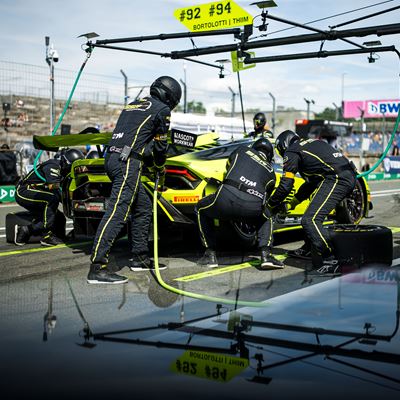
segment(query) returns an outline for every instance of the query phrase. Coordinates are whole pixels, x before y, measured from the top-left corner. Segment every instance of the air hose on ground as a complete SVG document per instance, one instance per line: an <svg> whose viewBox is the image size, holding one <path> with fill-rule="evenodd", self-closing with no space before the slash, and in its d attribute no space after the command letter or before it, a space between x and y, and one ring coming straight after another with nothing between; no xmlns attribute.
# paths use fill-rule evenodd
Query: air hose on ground
<svg viewBox="0 0 400 400"><path fill-rule="evenodd" d="M58 129L61 123L68 108L75 90L84 68L91 55L93 48L89 46L85 51L86 53L86 57L78 73L72 88L69 96L66 102L63 110L50 136L54 136ZM45 178L40 174L37 168L37 164L44 150L40 150L36 157L34 161L33 168L35 173L41 180L45 182Z"/></svg>
<svg viewBox="0 0 400 400"><path fill-rule="evenodd" d="M162 278L159 268L158 243L158 221L157 210L158 196L159 194L157 189L159 181L159 176L157 175L154 185L153 202L153 211L154 255L154 259L155 273L158 283L165 289L183 296L185 296L201 300L238 306L259 307L265 307L270 305L266 302L261 302L245 301L215 297L203 294L191 292L179 289L172 286L166 283Z"/></svg>

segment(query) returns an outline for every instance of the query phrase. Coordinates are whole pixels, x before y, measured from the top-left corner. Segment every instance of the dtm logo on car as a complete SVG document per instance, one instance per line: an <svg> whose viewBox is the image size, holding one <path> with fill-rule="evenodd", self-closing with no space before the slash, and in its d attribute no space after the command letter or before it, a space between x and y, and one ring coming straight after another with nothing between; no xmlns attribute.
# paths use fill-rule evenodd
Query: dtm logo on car
<svg viewBox="0 0 400 400"><path fill-rule="evenodd" d="M243 176L241 176L240 179L240 181L244 183L248 186L250 186L255 187L257 183L257 182L252 181L248 179Z"/></svg>
<svg viewBox="0 0 400 400"><path fill-rule="evenodd" d="M379 114L386 115L397 115L400 109L400 102L398 101L388 101L386 102L381 102L377 103L369 102L367 104L368 114L373 115Z"/></svg>

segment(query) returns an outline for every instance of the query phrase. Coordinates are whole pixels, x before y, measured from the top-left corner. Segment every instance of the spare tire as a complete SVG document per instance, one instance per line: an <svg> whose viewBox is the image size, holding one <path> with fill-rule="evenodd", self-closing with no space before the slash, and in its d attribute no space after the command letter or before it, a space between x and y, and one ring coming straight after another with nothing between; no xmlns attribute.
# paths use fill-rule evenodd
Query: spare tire
<svg viewBox="0 0 400 400"><path fill-rule="evenodd" d="M392 233L390 229L384 226L372 225L348 225L336 224L327 226L329 233L334 255L338 259L340 266L355 266L360 267L373 264L378 265L391 265L393 257L393 246Z"/></svg>

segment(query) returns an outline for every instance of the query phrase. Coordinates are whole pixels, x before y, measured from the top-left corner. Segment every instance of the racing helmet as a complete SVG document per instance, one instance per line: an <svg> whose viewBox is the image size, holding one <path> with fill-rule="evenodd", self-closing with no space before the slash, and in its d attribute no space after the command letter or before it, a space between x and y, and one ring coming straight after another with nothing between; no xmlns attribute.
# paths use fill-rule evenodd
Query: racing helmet
<svg viewBox="0 0 400 400"><path fill-rule="evenodd" d="M89 151L86 155L86 159L96 159L100 158L99 152L96 150L93 150Z"/></svg>
<svg viewBox="0 0 400 400"><path fill-rule="evenodd" d="M264 127L266 123L266 117L264 113L260 112L258 113L256 113L253 118L253 123L255 131L257 132L261 131Z"/></svg>
<svg viewBox="0 0 400 400"><path fill-rule="evenodd" d="M290 130L283 131L277 138L275 143L275 147L278 154L282 157L284 157L284 155L289 146L293 143L300 140L300 137L294 132Z"/></svg>
<svg viewBox="0 0 400 400"><path fill-rule="evenodd" d="M267 138L263 137L254 142L251 147L255 150L263 154L269 162L271 162L273 158L273 147L271 143Z"/></svg>
<svg viewBox="0 0 400 400"><path fill-rule="evenodd" d="M77 160L85 158L83 152L77 149L73 149L72 147L71 149L67 148L69 149L64 149L59 152L58 156L56 156L60 161L61 173L62 175L66 175L70 170L72 163Z"/></svg>
<svg viewBox="0 0 400 400"><path fill-rule="evenodd" d="M171 77L167 76L161 76L154 81L150 87L150 95L158 98L162 102L169 106L172 111L178 104L181 98L182 92L181 86L178 81Z"/></svg>

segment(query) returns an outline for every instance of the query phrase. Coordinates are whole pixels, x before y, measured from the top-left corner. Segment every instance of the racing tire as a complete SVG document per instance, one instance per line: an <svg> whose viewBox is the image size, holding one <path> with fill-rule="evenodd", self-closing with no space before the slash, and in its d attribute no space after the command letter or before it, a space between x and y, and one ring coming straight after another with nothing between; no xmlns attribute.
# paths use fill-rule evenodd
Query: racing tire
<svg viewBox="0 0 400 400"><path fill-rule="evenodd" d="M242 245L247 248L251 248L256 245L257 237L257 231L255 226L254 225L239 221L232 221L231 224L236 235L239 239Z"/></svg>
<svg viewBox="0 0 400 400"><path fill-rule="evenodd" d="M359 224L364 216L367 205L367 199L361 183L357 179L355 187L351 194L346 197L336 208L335 213L335 220L340 224Z"/></svg>
<svg viewBox="0 0 400 400"><path fill-rule="evenodd" d="M334 254L341 266L354 266L361 267L373 264L391 266L393 257L393 244L392 233L390 229L384 226L374 225L337 224L328 226L329 235Z"/></svg>

